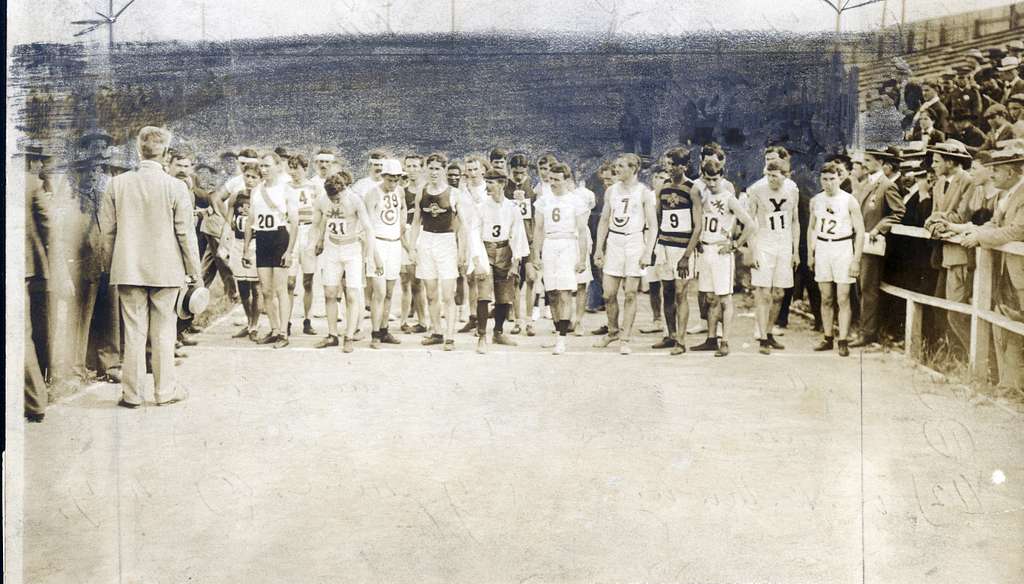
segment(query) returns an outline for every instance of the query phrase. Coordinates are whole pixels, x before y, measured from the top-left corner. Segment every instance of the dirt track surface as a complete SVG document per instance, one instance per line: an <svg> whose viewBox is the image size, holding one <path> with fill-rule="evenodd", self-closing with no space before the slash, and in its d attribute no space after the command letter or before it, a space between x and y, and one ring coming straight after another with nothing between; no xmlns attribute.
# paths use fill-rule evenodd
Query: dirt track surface
<svg viewBox="0 0 1024 584"><path fill-rule="evenodd" d="M788 350L766 357L740 345L750 337L751 319L740 316L731 356L719 360L705 353L673 357L645 349L657 335L636 335L634 356L589 347L596 337L569 337L569 354L554 357L539 346L551 336L515 337L525 346L476 355L471 335L460 335L455 353L419 346L419 336L400 335L403 345L372 352L362 341L353 354L310 348L317 338L296 335L290 348L277 351L230 338L235 314L206 330L178 372L192 394L183 404L130 411L116 407L119 387L103 384L48 410L45 424L27 426L25 570L27 582L248 582L437 582L883 583L946 582L1014 583L1024 580L1020 543L1024 527L1024 422L1007 404L973 400L946 384L936 384L897 354L857 353L848 358L809 352L815 337L798 327L782 338ZM600 314L587 316L587 330L604 322Z"/></svg>

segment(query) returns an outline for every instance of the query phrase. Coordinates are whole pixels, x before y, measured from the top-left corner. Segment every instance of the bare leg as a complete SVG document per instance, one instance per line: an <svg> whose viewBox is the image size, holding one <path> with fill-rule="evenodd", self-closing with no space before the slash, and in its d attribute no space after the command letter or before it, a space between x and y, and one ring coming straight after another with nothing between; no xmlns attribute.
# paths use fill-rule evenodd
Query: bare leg
<svg viewBox="0 0 1024 584"><path fill-rule="evenodd" d="M440 328L441 320L441 310L439 294L439 283L437 279L430 279L428 280L423 280L425 290L425 294L429 309L430 319L430 334L439 335L443 334ZM454 306L454 290L450 302Z"/></svg>
<svg viewBox="0 0 1024 584"><path fill-rule="evenodd" d="M276 333L281 331L281 323L279 317L279 302L277 301L274 275L274 268L259 268L257 269L260 284L260 288L264 296L264 306L270 325L272 333Z"/></svg>
<svg viewBox="0 0 1024 584"><path fill-rule="evenodd" d="M441 298L444 305L445 319L446 317L444 336L445 340L454 340L456 325L456 314L455 291L457 280L453 279L440 280L441 294ZM438 307L438 322L435 328L439 330L440 316L440 307ZM434 319L434 314L432 310L431 318Z"/></svg>
<svg viewBox="0 0 1024 584"><path fill-rule="evenodd" d="M611 336L617 336L619 332L619 310L617 298L620 285L623 279L619 277L604 274L603 279L603 288L608 326L608 334ZM634 295L636 289L634 286Z"/></svg>

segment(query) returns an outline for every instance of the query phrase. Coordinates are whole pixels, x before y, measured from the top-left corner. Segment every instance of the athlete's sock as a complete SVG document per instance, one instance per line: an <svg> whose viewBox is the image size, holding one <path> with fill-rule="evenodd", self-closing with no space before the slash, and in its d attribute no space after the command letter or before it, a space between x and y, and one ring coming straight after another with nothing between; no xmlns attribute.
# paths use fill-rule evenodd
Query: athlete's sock
<svg viewBox="0 0 1024 584"><path fill-rule="evenodd" d="M503 334L503 326L510 309L510 304L496 304L494 312L495 314L494 318L495 322L494 327L494 334Z"/></svg>
<svg viewBox="0 0 1024 584"><path fill-rule="evenodd" d="M566 336L571 324L570 320L559 320L558 323L561 326L559 330L560 336Z"/></svg>
<svg viewBox="0 0 1024 584"><path fill-rule="evenodd" d="M486 333L488 319L489 305L489 300L478 300L476 307L476 327L478 336L484 336Z"/></svg>

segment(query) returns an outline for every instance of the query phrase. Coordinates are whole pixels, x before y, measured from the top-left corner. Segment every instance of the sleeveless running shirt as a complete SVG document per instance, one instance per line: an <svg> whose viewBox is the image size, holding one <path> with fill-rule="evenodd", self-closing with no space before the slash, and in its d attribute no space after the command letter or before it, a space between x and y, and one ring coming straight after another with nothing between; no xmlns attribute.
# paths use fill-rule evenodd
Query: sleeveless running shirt
<svg viewBox="0 0 1024 584"><path fill-rule="evenodd" d="M376 238L384 240L395 241L399 239L401 234L400 214L401 210L401 202L405 195L400 187L396 187L393 191L386 193L381 191L378 199L376 209L371 218Z"/></svg>
<svg viewBox="0 0 1024 584"><path fill-rule="evenodd" d="M798 193L794 191L795 185L784 184L781 190L776 191L771 189L765 179L761 179L747 190L748 196L757 200L759 212L755 219L758 223L758 238L787 243L792 241L792 212L799 199Z"/></svg>
<svg viewBox="0 0 1024 584"><path fill-rule="evenodd" d="M817 229L816 236L823 240L844 240L853 236L853 227L850 215L850 206L858 204L855 199L849 192L839 190L835 196L828 196L824 192L820 193L813 198L811 204L811 212L817 219Z"/></svg>
<svg viewBox="0 0 1024 584"><path fill-rule="evenodd" d="M705 244L717 244L731 241L733 229L737 221L729 206L730 200L736 199L733 194L725 191L715 194L705 191L702 200L703 229L701 235L701 242Z"/></svg>
<svg viewBox="0 0 1024 584"><path fill-rule="evenodd" d="M315 183L307 179L298 185L292 185L292 188L296 190L298 198L298 215L300 224L312 224L314 209L313 204L317 195L317 189Z"/></svg>
<svg viewBox="0 0 1024 584"><path fill-rule="evenodd" d="M253 229L257 231L273 231L287 226L286 216L288 199L296 195L294 189L283 181L268 187L266 183L262 183L252 190L251 201L251 211L255 217Z"/></svg>
<svg viewBox="0 0 1024 584"><path fill-rule="evenodd" d="M609 228L612 233L627 235L643 232L645 226L645 220L643 208L643 198L650 195L650 191L643 185L639 183L628 188L621 183L617 183L608 188L605 196L610 208L610 217Z"/></svg>
<svg viewBox="0 0 1024 584"><path fill-rule="evenodd" d="M425 189L421 197L419 207L422 227L424 231L435 233L454 233L453 225L456 212L453 204L451 187L446 187L444 191L436 195L430 193Z"/></svg>
<svg viewBox="0 0 1024 584"><path fill-rule="evenodd" d="M691 181L685 178L683 184L678 186L670 185L662 188L658 193L658 222L659 226L658 243L673 247L686 247L690 240L693 232L692 199L693 194Z"/></svg>
<svg viewBox="0 0 1024 584"><path fill-rule="evenodd" d="M346 217L343 208L343 202L340 200L336 203L327 200L327 208L325 212L327 241L335 245L339 245L352 242L352 236L358 233L358 219L353 212ZM356 196L349 193L342 196Z"/></svg>

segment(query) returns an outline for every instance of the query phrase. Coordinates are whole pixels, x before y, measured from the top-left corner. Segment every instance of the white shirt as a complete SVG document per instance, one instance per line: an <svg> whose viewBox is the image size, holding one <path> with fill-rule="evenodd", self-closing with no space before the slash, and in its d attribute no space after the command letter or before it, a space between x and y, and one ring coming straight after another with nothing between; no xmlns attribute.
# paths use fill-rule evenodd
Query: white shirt
<svg viewBox="0 0 1024 584"><path fill-rule="evenodd" d="M368 176L358 180L358 181L349 188L361 200L365 199L366 193L373 188L379 186L380 181L374 180L372 177Z"/></svg>
<svg viewBox="0 0 1024 584"><path fill-rule="evenodd" d="M576 218L589 216L589 209L580 197L572 193L566 193L560 196L552 193L548 196L538 198L535 207L536 211L544 218L544 226L545 236L558 235L565 236L569 235L576 236L577 232Z"/></svg>
<svg viewBox="0 0 1024 584"><path fill-rule="evenodd" d="M376 204L374 209L368 209L376 238L391 241L395 241L401 239L401 222L404 218L402 211L405 196L404 189L398 185L390 192L386 193L378 186L368 191L367 196L375 192Z"/></svg>
<svg viewBox="0 0 1024 584"><path fill-rule="evenodd" d="M618 182L609 187L605 194L605 203L610 209L610 215L609 228L611 232L628 235L642 232L645 228L646 220L644 210L645 202L653 208L656 204L653 191L641 183L637 183L628 188L623 182Z"/></svg>
<svg viewBox="0 0 1024 584"><path fill-rule="evenodd" d="M853 227L850 215L850 207L858 204L853 195L840 189L833 197L822 192L814 196L810 203L811 213L817 220L817 229L816 236L820 239L831 240L849 238L853 233Z"/></svg>
<svg viewBox="0 0 1024 584"><path fill-rule="evenodd" d="M257 231L271 231L287 227L287 212L290 200L292 205L298 207L298 193L282 177L275 185L269 186L264 182L259 184L253 191L251 198L251 211L255 218L253 229Z"/></svg>

